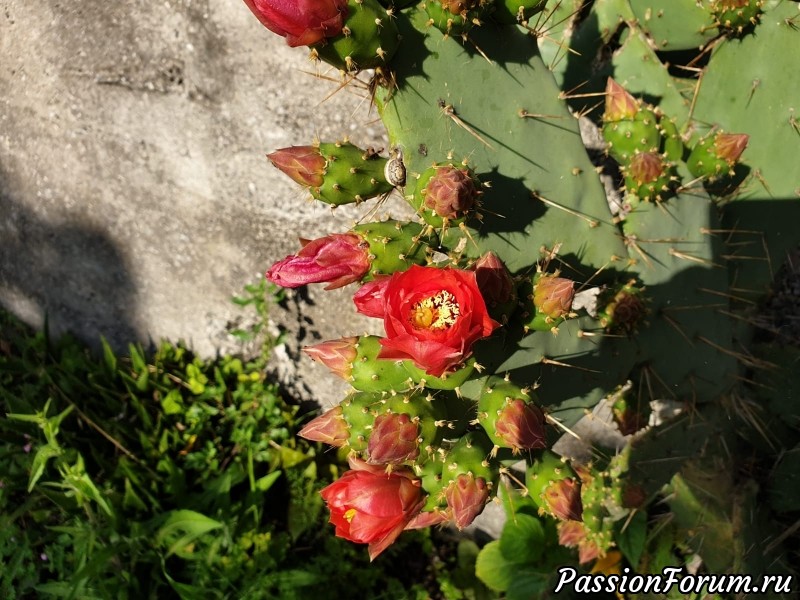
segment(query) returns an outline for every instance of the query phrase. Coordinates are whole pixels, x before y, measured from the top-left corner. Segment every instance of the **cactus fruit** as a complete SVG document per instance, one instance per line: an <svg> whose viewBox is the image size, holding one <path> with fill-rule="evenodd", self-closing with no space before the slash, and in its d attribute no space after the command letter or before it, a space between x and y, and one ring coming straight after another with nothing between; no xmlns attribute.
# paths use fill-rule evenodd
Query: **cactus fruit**
<svg viewBox="0 0 800 600"><path fill-rule="evenodd" d="M440 227L463 222L466 217L476 209L480 192L480 186L471 170L466 167L459 167L451 164L435 165L422 173L418 181L413 200L414 207L423 220L434 227Z"/></svg>
<svg viewBox="0 0 800 600"><path fill-rule="evenodd" d="M676 178L672 175L673 167L657 152L641 152L633 155L627 164L621 168L625 176L625 189L627 193L645 201L664 201L674 192L674 182Z"/></svg>
<svg viewBox="0 0 800 600"><path fill-rule="evenodd" d="M318 57L332 65L348 72L353 72L366 69L377 69L385 67L398 48L400 40L396 26L392 18L376 0L348 0L348 15L344 21L341 34L327 39L324 43L315 46L312 51L314 56Z"/></svg>
<svg viewBox="0 0 800 600"><path fill-rule="evenodd" d="M526 486L531 497L541 513L549 514L560 520L581 521L583 510L581 495L581 482L574 470L562 459L548 450L543 450L533 461L526 473Z"/></svg>
<svg viewBox="0 0 800 600"><path fill-rule="evenodd" d="M574 293L574 282L557 274L539 272L533 277L531 292L527 294L528 286L526 281L521 288L521 294L528 299L524 304L524 325L526 330L545 331L557 332L557 328L570 314Z"/></svg>
<svg viewBox="0 0 800 600"><path fill-rule="evenodd" d="M371 150L363 150L346 141L331 143L321 143L315 146L300 146L278 149L267 156L273 164L296 182L306 187L314 198L334 206L355 203L390 192L394 187L386 180L385 171L388 160L379 156Z"/></svg>
<svg viewBox="0 0 800 600"><path fill-rule="evenodd" d="M493 454L500 448L509 448L516 454L523 450L529 450L545 447L545 419L542 410L535 404L534 399L528 391L514 384L507 379L492 377L488 381L479 398L477 422L482 426L494 444Z"/></svg>
<svg viewBox="0 0 800 600"><path fill-rule="evenodd" d="M687 165L690 171L694 176L712 179L735 175L733 169L739 160L748 143L749 136L745 134L729 134L720 131L712 134L701 140L696 144L687 160Z"/></svg>
<svg viewBox="0 0 800 600"><path fill-rule="evenodd" d="M719 26L737 33L741 34L745 28L757 24L757 19L761 12L761 8L764 4L764 0L712 0L711 5L711 11L718 21Z"/></svg>

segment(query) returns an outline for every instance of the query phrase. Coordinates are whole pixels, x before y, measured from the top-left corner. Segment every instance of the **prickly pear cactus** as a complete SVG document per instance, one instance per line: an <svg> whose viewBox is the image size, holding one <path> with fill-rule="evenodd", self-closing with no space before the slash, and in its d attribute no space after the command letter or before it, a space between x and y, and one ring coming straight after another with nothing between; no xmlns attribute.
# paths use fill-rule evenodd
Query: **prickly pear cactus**
<svg viewBox="0 0 800 600"><path fill-rule="evenodd" d="M405 529L446 523L465 528L502 489L517 489L546 530L584 564L606 565L612 556L651 573L667 551L690 548L715 569L754 564L737 548L716 556L683 534L696 527L697 498L689 468L702 473L725 442L740 449L745 426L759 421L729 417L750 402L754 370L779 367L753 350L760 301L789 248L798 245L798 229L778 220L797 213L800 189L795 162L800 152L800 71L781 62L779 56L800 56L799 5L787 0L645 2L637 0L400 3L381 7L331 0L333 19L303 24L325 34L311 44L313 56L341 68L346 82L360 69L371 67L371 97L387 130L392 152L381 158L344 142L319 144L310 159L274 153L271 160L322 201L334 205L365 200L393 190L417 212L419 223L381 222L355 226L346 245L333 236L312 242L267 275L289 287L321 282L359 283L353 299L359 313L382 320L386 335L342 338L307 348L308 354L351 383L355 390L339 406L309 422L301 436L348 449L354 475L322 492L337 502L332 517L337 534L368 545L374 559ZM589 463L555 455L553 444L600 404L608 404L627 442L617 456L598 451ZM578 114L605 139L604 156L594 159L616 174L622 204L611 208L601 179L581 140ZM677 526L659 529L647 516L648 504L671 492ZM647 427L652 402L670 401L682 415L675 421ZM721 503L710 526L753 504L754 477L733 506ZM499 592L530 593L529 588L504 583ZM727 544L724 528L712 543ZM510 469L523 459L525 474Z"/></svg>

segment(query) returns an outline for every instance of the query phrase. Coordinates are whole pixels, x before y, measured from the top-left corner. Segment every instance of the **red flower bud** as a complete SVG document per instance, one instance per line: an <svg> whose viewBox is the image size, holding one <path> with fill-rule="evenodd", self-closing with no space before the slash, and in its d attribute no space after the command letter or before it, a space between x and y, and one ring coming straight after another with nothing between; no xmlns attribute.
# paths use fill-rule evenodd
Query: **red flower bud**
<svg viewBox="0 0 800 600"><path fill-rule="evenodd" d="M586 532L584 524L580 521L576 520L570 520L566 521L562 521L558 525L559 542L562 546L569 547L577 547L586 537Z"/></svg>
<svg viewBox="0 0 800 600"><path fill-rule="evenodd" d="M461 474L447 486L445 493L446 501L456 527L460 530L468 526L483 510L488 500L489 494L489 488L485 479L480 477L476 478L471 474Z"/></svg>
<svg viewBox="0 0 800 600"><path fill-rule="evenodd" d="M544 491L544 499L547 505L554 516L562 520L568 520L581 521L583 509L581 498L581 485L576 479L571 477L552 482Z"/></svg>
<svg viewBox="0 0 800 600"><path fill-rule="evenodd" d="M656 152L641 152L634 155L631 159L626 171L632 179L639 185L656 181L665 172L665 167L661 156Z"/></svg>
<svg viewBox="0 0 800 600"><path fill-rule="evenodd" d="M337 406L317 417L305 425L297 435L311 441L315 441L325 443L337 447L345 446L349 437L349 429L343 415L341 406Z"/></svg>
<svg viewBox="0 0 800 600"><path fill-rule="evenodd" d="M533 404L529 404L518 398L507 403L501 410L495 424L496 434L511 447L513 452L517 452L521 449L533 449L546 447L544 427L545 420L544 415L540 408Z"/></svg>
<svg viewBox="0 0 800 600"><path fill-rule="evenodd" d="M294 288L311 283L329 282L326 290L335 289L359 280L368 272L371 265L368 244L360 236L353 234L333 234L312 241L300 240L304 247L297 253L275 263L266 273L267 280L286 288Z"/></svg>
<svg viewBox="0 0 800 600"><path fill-rule="evenodd" d="M297 183L304 186L318 188L324 184L323 177L326 165L326 160L320 153L318 148L311 146L295 146L277 150L267 155L272 164L279 169Z"/></svg>
<svg viewBox="0 0 800 600"><path fill-rule="evenodd" d="M358 337L346 337L340 339L327 341L311 346L304 347L303 350L310 358L327 366L333 373L346 380L349 379L352 369L352 365L356 358L357 354L356 348L358 341Z"/></svg>
<svg viewBox="0 0 800 600"><path fill-rule="evenodd" d="M460 168L450 165L446 165L435 169L435 173L425 186L424 195L424 205L440 217L450 219L456 219L461 217L473 207L478 193L474 182L466 168Z"/></svg>
<svg viewBox="0 0 800 600"><path fill-rule="evenodd" d="M629 119L633 119L639 110L639 106L635 98L629 93L618 83L609 77L607 83L605 94L605 112L603 116L604 121L617 121Z"/></svg>
<svg viewBox="0 0 800 600"><path fill-rule="evenodd" d="M293 47L314 44L326 38L332 37L341 33L344 20L348 15L347 0L243 0L260 22L271 31L286 38L288 45Z"/></svg>
<svg viewBox="0 0 800 600"><path fill-rule="evenodd" d="M473 266L478 286L484 299L488 306L493 307L504 304L509 301L514 293L514 285L508 270L500 259L492 252L486 252Z"/></svg>
<svg viewBox="0 0 800 600"><path fill-rule="evenodd" d="M396 464L415 459L419 454L418 440L419 432L419 425L406 414L398 414L390 413L377 416L369 437L368 448L369 462L377 464Z"/></svg>
<svg viewBox="0 0 800 600"><path fill-rule="evenodd" d="M336 526L335 534L350 541L369 544L369 554L371 561L390 545L421 510L425 503L419 481L409 469L397 468L387 473L383 467L371 465L356 458L350 458L351 470L344 473L341 478L320 492L331 513L330 522Z"/></svg>
<svg viewBox="0 0 800 600"><path fill-rule="evenodd" d="M574 294L574 282L568 279L554 276L549 274L541 274L535 284L533 302L537 309L542 313L554 319L560 318L566 315L570 311Z"/></svg>
<svg viewBox="0 0 800 600"><path fill-rule="evenodd" d="M714 143L714 151L717 157L727 161L730 166L733 166L739 159L746 148L750 137L746 134L729 134L720 132L716 136Z"/></svg>

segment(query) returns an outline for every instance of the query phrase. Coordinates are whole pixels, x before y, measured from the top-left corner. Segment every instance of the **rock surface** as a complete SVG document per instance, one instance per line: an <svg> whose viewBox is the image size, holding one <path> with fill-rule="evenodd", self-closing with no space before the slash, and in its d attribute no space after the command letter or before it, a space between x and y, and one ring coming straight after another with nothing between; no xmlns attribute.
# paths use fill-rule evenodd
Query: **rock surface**
<svg viewBox="0 0 800 600"><path fill-rule="evenodd" d="M103 334L118 348L134 340L184 339L203 355L240 349L226 329L248 317L229 300L276 260L297 250L297 236L314 237L347 229L365 210L345 207L333 213L326 207L305 200L303 191L267 163L264 154L277 148L310 143L315 136L329 141L347 136L360 145L382 147L383 127L368 102L365 86L354 83L340 89L338 73L309 62L305 48L292 49L258 23L243 2L226 0L177 0L137 3L84 0L74 3L35 3L22 0L4 0L0 2L0 282L0 303L32 324L42 327L45 317L56 334L69 329L92 344ZM330 292L315 288L292 294L270 316L287 334L278 369L291 394L328 403L338 401L345 387L308 359L297 361L299 345L376 327L355 315L348 289Z"/></svg>

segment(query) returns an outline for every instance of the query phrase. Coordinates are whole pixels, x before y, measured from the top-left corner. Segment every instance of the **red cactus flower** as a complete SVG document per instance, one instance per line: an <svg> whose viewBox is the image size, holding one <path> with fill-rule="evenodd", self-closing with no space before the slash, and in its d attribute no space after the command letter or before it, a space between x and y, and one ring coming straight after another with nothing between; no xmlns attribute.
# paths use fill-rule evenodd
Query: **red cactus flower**
<svg viewBox="0 0 800 600"><path fill-rule="evenodd" d="M581 521L583 509L581 498L581 484L574 478L565 478L551 483L544 491L544 499L552 514L559 519L564 520L568 520Z"/></svg>
<svg viewBox="0 0 800 600"><path fill-rule="evenodd" d="M333 373L346 380L349 379L352 369L352 365L356 358L358 337L346 337L341 339L327 341L311 346L304 347L303 350L310 358L327 366Z"/></svg>
<svg viewBox="0 0 800 600"><path fill-rule="evenodd" d="M447 268L441 269L414 265L407 271L393 274L387 281L375 285L383 304L383 312L379 313L380 302L374 300L355 305L367 315L383 317L386 337L380 341L382 347L378 359L409 359L430 375L439 376L459 365L471 355L474 342L490 335L499 324L490 318L473 272Z"/></svg>
<svg viewBox="0 0 800 600"><path fill-rule="evenodd" d="M485 479L480 477L476 478L471 473L458 475L445 489L445 496L449 511L452 515L452 519L456 526L460 530L470 525L473 521L483 510L489 498L489 488Z"/></svg>
<svg viewBox="0 0 800 600"><path fill-rule="evenodd" d="M488 306L493 307L509 302L514 294L514 284L508 271L503 262L492 252L486 252L472 267L475 273L478 286L484 299Z"/></svg>
<svg viewBox="0 0 800 600"><path fill-rule="evenodd" d="M315 44L326 38L333 37L341 33L344 21L348 13L347 0L243 0L260 22L271 31L286 38L288 45L292 47Z"/></svg>
<svg viewBox="0 0 800 600"><path fill-rule="evenodd" d="M340 406L336 406L306 424L300 431L298 435L308 440L320 442L328 444L332 446L339 447L346 445L349 437L349 430Z"/></svg>
<svg viewBox="0 0 800 600"><path fill-rule="evenodd" d="M424 205L440 217L450 219L456 219L461 217L474 206L478 192L474 182L466 168L460 168L450 165L446 165L436 169L434 174L425 186L424 195Z"/></svg>
<svg viewBox="0 0 800 600"><path fill-rule="evenodd" d="M639 106L635 98L613 79L608 77L605 93L605 112L603 116L605 121L617 121L629 119L633 119L639 110Z"/></svg>
<svg viewBox="0 0 800 600"><path fill-rule="evenodd" d="M297 183L304 186L317 188L323 185L326 163L326 159L320 154L319 149L313 146L295 146L277 150L267 155L272 164Z"/></svg>
<svg viewBox="0 0 800 600"><path fill-rule="evenodd" d="M294 288L311 283L328 282L327 290L335 289L359 280L368 272L371 264L368 245L362 237L354 234L333 234L311 241L301 239L302 249L295 255L291 255L276 263L267 271L266 276L271 282L286 288Z"/></svg>
<svg viewBox="0 0 800 600"><path fill-rule="evenodd" d="M384 305L383 298L386 286L389 282L391 276L376 277L376 279L361 286L358 291L354 294L353 300L359 313L363 314L370 317L383 318L384 314Z"/></svg>
<svg viewBox="0 0 800 600"><path fill-rule="evenodd" d="M368 447L369 462L375 464L398 464L410 460L414 460L419 454L419 427L418 420L414 420L406 414L398 414L390 413L376 416L369 438Z"/></svg>
<svg viewBox="0 0 800 600"><path fill-rule="evenodd" d="M574 293L574 282L568 279L559 277L549 274L542 274L535 283L533 299L534 304L540 312L554 319L557 319L567 314L571 309Z"/></svg>
<svg viewBox="0 0 800 600"><path fill-rule="evenodd" d="M545 432L544 428L545 418L540 408L521 399L517 398L507 403L501 410L495 424L496 433L515 453L522 449L546 448Z"/></svg>
<svg viewBox="0 0 800 600"><path fill-rule="evenodd" d="M409 469L397 468L387 473L383 467L368 464L356 458L350 458L351 470L344 473L340 479L323 489L321 493L331 513L330 522L335 525L335 535L354 542L369 544L369 556L372 561L394 541L420 511L425 503L420 482Z"/></svg>

